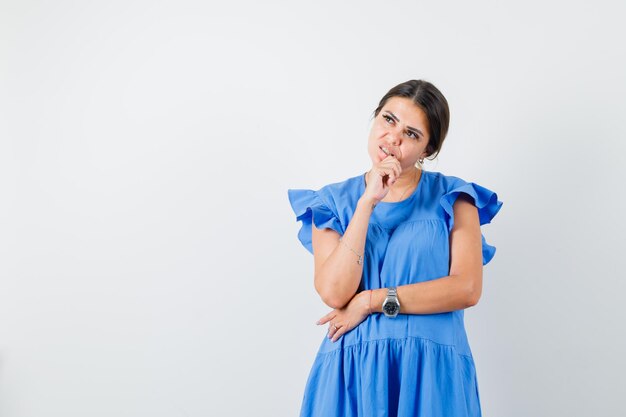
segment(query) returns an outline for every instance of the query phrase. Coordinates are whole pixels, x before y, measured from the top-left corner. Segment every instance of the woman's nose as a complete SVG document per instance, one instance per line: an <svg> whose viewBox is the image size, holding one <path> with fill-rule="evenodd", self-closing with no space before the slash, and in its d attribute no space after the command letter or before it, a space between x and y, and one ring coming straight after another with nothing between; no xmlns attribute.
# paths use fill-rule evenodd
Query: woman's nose
<svg viewBox="0 0 626 417"><path fill-rule="evenodd" d="M387 139L387 143L390 145L396 146L400 143L399 142L397 135L394 135L396 134L392 132L388 134Z"/></svg>

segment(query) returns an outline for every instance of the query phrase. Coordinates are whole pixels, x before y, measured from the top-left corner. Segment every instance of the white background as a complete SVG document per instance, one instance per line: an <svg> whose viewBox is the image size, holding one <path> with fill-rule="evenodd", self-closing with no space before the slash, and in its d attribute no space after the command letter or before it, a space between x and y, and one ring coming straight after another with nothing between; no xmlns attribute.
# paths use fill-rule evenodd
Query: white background
<svg viewBox="0 0 626 417"><path fill-rule="evenodd" d="M0 1L0 413L3 417L90 416L297 416L308 372L327 328L313 324L330 309L322 303L313 287L313 258L297 241L299 226L287 199L287 188L317 188L364 172L371 167L366 145L370 117L382 96L397 83L420 78L434 83L446 96L451 106L451 128L439 158L425 168L473 181L497 192L504 207L482 233L498 252L485 270L480 304L466 311L466 327L475 358L484 416L623 416L626 412L623 398L626 340L624 333L624 152L626 100L625 8L621 1L425 2L324 1L286 2L126 1Z"/></svg>

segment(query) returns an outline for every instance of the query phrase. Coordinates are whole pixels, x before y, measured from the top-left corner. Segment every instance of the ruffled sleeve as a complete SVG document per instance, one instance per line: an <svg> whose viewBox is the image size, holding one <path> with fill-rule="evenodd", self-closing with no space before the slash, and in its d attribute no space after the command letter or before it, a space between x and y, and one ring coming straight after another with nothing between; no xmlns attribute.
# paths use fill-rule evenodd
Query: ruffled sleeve
<svg viewBox="0 0 626 417"><path fill-rule="evenodd" d="M296 221L302 221L302 225L298 234L298 238L304 247L313 255L312 240L312 221L315 221L315 226L319 229L329 228L336 231L342 236L344 233L344 229L338 217L324 201L318 192L306 189L289 189L288 194L289 200L293 210L296 215Z"/></svg>
<svg viewBox="0 0 626 417"><path fill-rule="evenodd" d="M448 230L451 231L454 225L454 220L453 205L459 194L464 193L472 197L475 205L478 209L480 225L491 223L492 220L502 207L503 202L499 201L496 193L475 183L469 182L464 183L453 188L441 197L440 203L446 214L446 218L448 222ZM482 242L483 265L486 265L494 256L496 251L496 247L488 244L481 232Z"/></svg>

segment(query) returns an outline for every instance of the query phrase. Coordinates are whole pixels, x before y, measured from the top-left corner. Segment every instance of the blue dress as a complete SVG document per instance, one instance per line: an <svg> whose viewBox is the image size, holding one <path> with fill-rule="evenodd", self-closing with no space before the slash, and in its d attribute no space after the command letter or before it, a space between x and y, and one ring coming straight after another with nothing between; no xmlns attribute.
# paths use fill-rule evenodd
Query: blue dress
<svg viewBox="0 0 626 417"><path fill-rule="evenodd" d="M481 411L475 365L464 327L464 309L436 314L401 314L391 319L380 313L374 313L334 342L324 336L307 380L300 413L300 417L386 417L390 416L457 417L479 417ZM437 172L423 171L418 185L410 197L398 202L379 202L370 217L364 254L362 279L358 291L404 285L431 280L449 275L449 234L453 225L453 204L460 192L471 196L478 211L481 226L490 222L503 205L494 192L477 184ZM357 202L365 189L365 173L343 181L327 185L318 190L288 189L288 196L297 221L303 221L297 237L309 252L313 253L311 231L312 213L317 228L330 228L343 235L356 208ZM493 258L496 248L488 244L482 235L483 266Z"/></svg>

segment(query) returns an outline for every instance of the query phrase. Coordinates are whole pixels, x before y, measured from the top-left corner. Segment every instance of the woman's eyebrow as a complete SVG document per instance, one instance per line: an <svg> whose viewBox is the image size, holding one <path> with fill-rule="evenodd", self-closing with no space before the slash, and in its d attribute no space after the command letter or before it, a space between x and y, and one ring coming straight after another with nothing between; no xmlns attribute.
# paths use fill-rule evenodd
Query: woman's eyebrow
<svg viewBox="0 0 626 417"><path fill-rule="evenodd" d="M408 126L407 125L407 129L419 134L423 137L424 136L422 131L418 129ZM397 122L401 121L390 111L386 110L387 113Z"/></svg>

